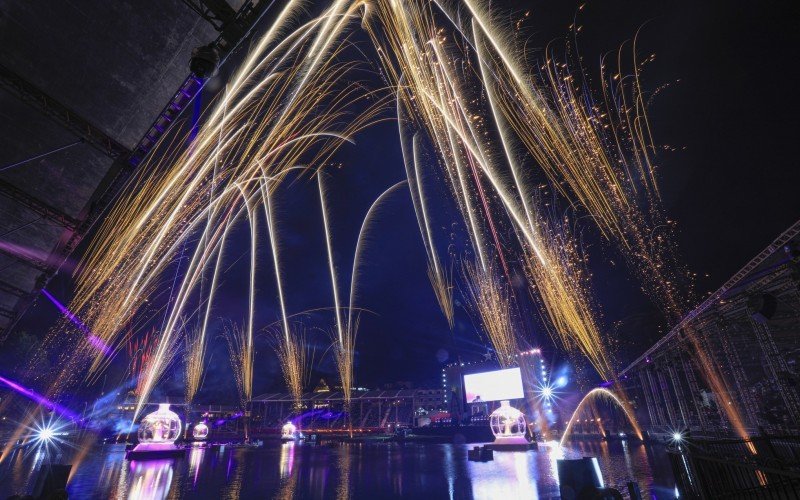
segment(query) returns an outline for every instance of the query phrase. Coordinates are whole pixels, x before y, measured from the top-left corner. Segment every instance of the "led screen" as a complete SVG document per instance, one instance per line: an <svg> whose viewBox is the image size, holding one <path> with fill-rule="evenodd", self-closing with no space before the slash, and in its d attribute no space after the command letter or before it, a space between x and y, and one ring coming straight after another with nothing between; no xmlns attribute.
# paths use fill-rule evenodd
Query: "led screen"
<svg viewBox="0 0 800 500"><path fill-rule="evenodd" d="M518 367L507 369L464 375L464 384L467 404L480 401L491 401L520 399L524 397L520 369Z"/></svg>

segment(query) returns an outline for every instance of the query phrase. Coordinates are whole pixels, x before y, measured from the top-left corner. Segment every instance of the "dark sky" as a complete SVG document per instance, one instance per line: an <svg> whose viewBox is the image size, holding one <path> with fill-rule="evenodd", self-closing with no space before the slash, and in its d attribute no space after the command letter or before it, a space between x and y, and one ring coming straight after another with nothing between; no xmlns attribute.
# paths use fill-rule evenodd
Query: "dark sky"
<svg viewBox="0 0 800 500"><path fill-rule="evenodd" d="M578 45L591 73L601 55L614 50L644 24L639 41L640 55L657 54L642 76L646 92L670 84L654 101L649 113L656 143L676 147L658 157L665 210L678 223L677 248L688 268L699 273L696 290L703 296L717 287L800 216L800 173L795 160L798 108L796 97L797 8L766 2L646 2L613 0L589 3L577 17L581 32ZM358 341L357 383L369 386L399 380L434 381L443 360L453 360L456 350L469 357L483 351L470 318L459 308L454 336L439 311L425 273L425 256L407 190L402 190L387 203L370 241L359 305L371 311L363 315ZM404 176L395 123L384 123L358 135L356 145L344 147L340 155L344 168L331 174L329 185L333 237L342 295L346 296L354 246L363 215L375 197ZM315 183L303 180L282 191L276 199L289 314L332 305ZM595 296L606 329L621 321L616 333L621 339L620 364L632 359L664 333L664 320L638 290L638 284L621 268L607 265L617 257L609 246L598 242L591 266L595 274ZM526 9L532 12L523 25L530 50L566 36L579 4L556 0L523 2L493 2L494 9L516 21ZM245 316L246 270L233 266L220 292L219 316L238 320ZM273 278L265 258L259 278L258 320L263 325L279 319ZM259 344L255 393L281 387L273 353L262 339ZM230 386L223 345L218 340L213 347L212 368L205 390L208 395ZM18 328L38 331L53 323L53 306L41 299ZM324 335L311 327L331 327L333 317L327 312L305 317L309 333L324 350ZM441 239L446 240L455 215L446 211L435 214ZM61 297L70 297L70 284L63 274L50 288ZM531 344L550 344L543 332L526 332ZM242 238L239 254L246 257L247 243ZM329 357L319 372L332 371Z"/></svg>

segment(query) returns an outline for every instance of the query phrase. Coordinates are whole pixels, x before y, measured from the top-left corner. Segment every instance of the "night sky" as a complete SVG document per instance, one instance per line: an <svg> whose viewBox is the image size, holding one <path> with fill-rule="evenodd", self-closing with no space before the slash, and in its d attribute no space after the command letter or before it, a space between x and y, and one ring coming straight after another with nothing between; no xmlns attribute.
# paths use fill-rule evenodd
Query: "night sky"
<svg viewBox="0 0 800 500"><path fill-rule="evenodd" d="M640 2L615 0L589 3L576 18L582 28L577 42L590 74L596 75L598 58L632 37L640 27L639 52L643 57L655 52L656 60L647 66L642 78L646 92L669 83L652 102L650 117L656 143L674 148L658 155L665 212L678 222L677 247L688 268L698 273L697 293L704 298L797 219L800 212L800 173L795 160L798 109L796 91L797 7L755 2ZM408 192L403 188L385 204L367 250L359 304L364 309L357 345L357 385L373 386L395 381L434 382L442 363L454 360L457 354L474 358L486 350L469 317L458 305L456 328L452 334L439 310L425 272L426 259ZM384 190L405 176L395 124L386 122L357 135L357 145L344 147L337 157L343 167L329 171L330 208L334 246L342 296L346 297L355 243L362 218L373 200ZM315 181L301 179L280 191L276 204L289 314L333 305ZM604 329L613 328L621 342L617 358L622 367L668 330L664 320L639 290L610 244L589 238L594 290ZM495 10L514 22L530 11L522 26L530 56L540 55L548 41L561 48L579 4L553 0L524 2L493 2ZM246 264L230 267L219 295L218 317L240 320L246 315ZM223 342L217 339L210 350L210 372L199 399L224 399L223 392L232 389ZM254 393L282 390L282 380L266 339L259 339ZM279 319L271 262L264 258L259 276L258 323L263 326ZM41 334L55 322L56 310L41 298L17 328ZM321 357L328 343L321 329L333 326L332 313L321 311L302 317ZM443 209L434 215L440 248L446 248L452 223L459 223L456 212ZM63 271L49 289L66 302L71 292L71 280ZM532 345L552 345L544 331L528 331L525 335ZM331 356L324 357L315 377L334 373ZM230 252L231 259L248 256L246 238ZM563 359L563 355L551 352L547 356ZM429 196L444 197L443 189ZM220 80L233 69L223 69Z"/></svg>

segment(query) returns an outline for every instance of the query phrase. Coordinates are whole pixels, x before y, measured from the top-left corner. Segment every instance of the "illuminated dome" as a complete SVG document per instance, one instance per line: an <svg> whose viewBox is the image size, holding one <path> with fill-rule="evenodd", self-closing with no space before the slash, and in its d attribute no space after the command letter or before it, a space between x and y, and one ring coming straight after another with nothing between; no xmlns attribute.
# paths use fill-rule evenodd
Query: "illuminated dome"
<svg viewBox="0 0 800 500"><path fill-rule="evenodd" d="M501 406L490 415L490 424L492 432L496 438L512 438L521 437L525 434L526 428L526 422L523 414L518 410L510 406L509 401L501 401Z"/></svg>
<svg viewBox="0 0 800 500"><path fill-rule="evenodd" d="M294 437L295 435L296 430L296 426L291 422L287 422L282 428L282 435L285 437Z"/></svg>
<svg viewBox="0 0 800 500"><path fill-rule="evenodd" d="M204 422L200 422L194 426L192 434L194 439L199 440L204 440L208 437L209 430L207 426Z"/></svg>
<svg viewBox="0 0 800 500"><path fill-rule="evenodd" d="M173 443L180 435L182 426L181 421L178 415L170 410L168 403L161 403L157 411L151 413L144 417L139 426L138 437L140 443Z"/></svg>

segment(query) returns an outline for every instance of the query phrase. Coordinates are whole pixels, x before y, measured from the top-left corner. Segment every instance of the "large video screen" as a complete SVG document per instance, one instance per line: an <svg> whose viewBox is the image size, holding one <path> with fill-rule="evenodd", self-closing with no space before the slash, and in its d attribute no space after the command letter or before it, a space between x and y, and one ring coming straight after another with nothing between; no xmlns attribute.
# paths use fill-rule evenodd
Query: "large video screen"
<svg viewBox="0 0 800 500"><path fill-rule="evenodd" d="M491 401L520 399L524 397L521 375L519 367L500 370L464 375L464 385L467 404L482 401Z"/></svg>

